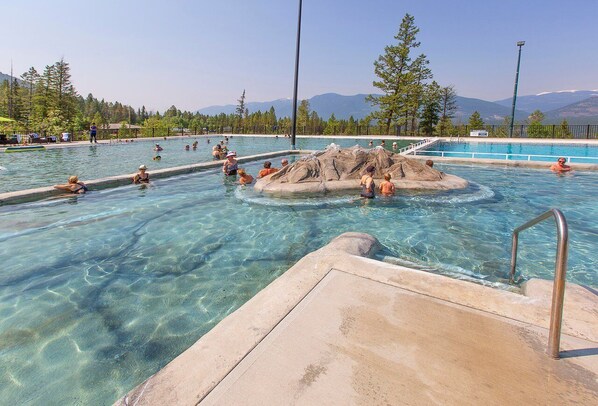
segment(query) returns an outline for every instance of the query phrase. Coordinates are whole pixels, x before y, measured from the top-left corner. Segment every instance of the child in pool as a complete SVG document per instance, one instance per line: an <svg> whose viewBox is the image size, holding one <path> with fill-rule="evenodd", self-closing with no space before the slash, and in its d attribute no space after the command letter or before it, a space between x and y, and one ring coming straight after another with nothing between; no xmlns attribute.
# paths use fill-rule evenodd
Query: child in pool
<svg viewBox="0 0 598 406"><path fill-rule="evenodd" d="M395 194L395 185L390 181L391 179L391 175L387 172L384 176L384 180L379 186L380 193L385 196L391 196Z"/></svg>

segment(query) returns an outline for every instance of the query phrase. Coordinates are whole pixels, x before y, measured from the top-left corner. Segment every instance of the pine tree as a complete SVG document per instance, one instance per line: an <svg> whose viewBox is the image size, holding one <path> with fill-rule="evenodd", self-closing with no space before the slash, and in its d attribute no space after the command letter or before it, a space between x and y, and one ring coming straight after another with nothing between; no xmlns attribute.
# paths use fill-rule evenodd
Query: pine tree
<svg viewBox="0 0 598 406"><path fill-rule="evenodd" d="M373 85L381 90L384 94L380 96L369 95L366 99L375 107L379 109L372 114L372 118L385 125L387 134L390 130L390 126L394 122L400 125L405 123L409 112L408 99L413 90L408 87L413 84L415 78L410 72L411 64L410 51L420 46L420 43L416 41L416 36L419 30L414 23L414 17L406 13L401 23L398 34L394 37L397 41L397 45L389 45L385 47L385 53L374 62L376 76L381 80L374 81Z"/></svg>
<svg viewBox="0 0 598 406"><path fill-rule="evenodd" d="M297 126L302 130L302 134L306 134L306 127L308 127L309 121L310 111L309 100L301 100L297 110Z"/></svg>
<svg viewBox="0 0 598 406"><path fill-rule="evenodd" d="M456 96L456 92L453 85L449 85L440 89L441 102L442 110L440 120L440 135L443 136L448 132L449 127L452 127L452 124L451 120L457 110Z"/></svg>
<svg viewBox="0 0 598 406"><path fill-rule="evenodd" d="M441 103L441 88L434 80L430 85L426 87L423 99L423 109L421 115L421 127L425 135L433 135L434 129L440 118L440 113L442 108Z"/></svg>
<svg viewBox="0 0 598 406"><path fill-rule="evenodd" d="M407 88L406 86L407 106L407 119L410 124L410 128L413 133L417 129L417 119L425 90L425 81L432 78L432 73L428 66L429 62L424 54L420 54L413 62L410 66L409 81Z"/></svg>
<svg viewBox="0 0 598 406"><path fill-rule="evenodd" d="M479 130L483 129L485 124L480 115L478 111L474 111L470 117L469 119L468 126L469 124L471 130Z"/></svg>

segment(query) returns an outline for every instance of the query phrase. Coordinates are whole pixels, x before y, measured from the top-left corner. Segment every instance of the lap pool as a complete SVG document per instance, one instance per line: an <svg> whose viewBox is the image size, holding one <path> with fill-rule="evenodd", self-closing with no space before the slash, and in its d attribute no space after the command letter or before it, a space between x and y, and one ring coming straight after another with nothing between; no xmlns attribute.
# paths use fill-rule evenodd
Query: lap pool
<svg viewBox="0 0 598 406"><path fill-rule="evenodd" d="M109 404L157 371L306 254L322 246L342 232L357 231L374 234L384 246L381 256L395 258L453 277L471 278L502 288L509 270L511 230L553 206L562 209L570 226L570 256L567 280L597 288L598 186L595 173L578 171L573 176L557 176L547 171L476 166L438 165L440 169L471 180L471 187L462 191L402 194L392 198L366 201L345 195L322 198L271 199L229 182L216 170L154 181L150 187L127 186L66 199L0 207L0 398L5 404ZM554 224L546 222L521 234L518 268L523 277L552 278L556 241ZM251 174L257 173L260 162L245 165Z"/></svg>
<svg viewBox="0 0 598 406"><path fill-rule="evenodd" d="M0 193L65 183L69 176L76 175L83 181L128 173L134 173L141 164L147 165L150 170L160 169L203 162L211 160L212 147L224 137L195 137L191 136L182 138L158 139L140 139L132 143L86 145L16 153L0 153ZM290 149L290 139L286 138L235 136L229 139L228 148L237 152L241 156ZM343 147L358 145L366 147L371 139L363 137L359 138L343 137L335 138L297 137L296 144L297 149L321 149L333 142ZM391 150L393 141L398 143L398 149L418 140L388 140L386 148ZM165 149L160 152L161 161L153 161L154 154L153 147L154 142L158 142ZM185 151L184 146L196 140L198 141L198 150Z"/></svg>
<svg viewBox="0 0 598 406"><path fill-rule="evenodd" d="M555 144L521 143L476 142L469 140L465 142L440 142L424 150L417 151L417 155L422 155L437 156L451 158L466 158L537 161L555 162L558 157L566 157L567 161L571 163L598 164L598 144L565 144L561 143Z"/></svg>

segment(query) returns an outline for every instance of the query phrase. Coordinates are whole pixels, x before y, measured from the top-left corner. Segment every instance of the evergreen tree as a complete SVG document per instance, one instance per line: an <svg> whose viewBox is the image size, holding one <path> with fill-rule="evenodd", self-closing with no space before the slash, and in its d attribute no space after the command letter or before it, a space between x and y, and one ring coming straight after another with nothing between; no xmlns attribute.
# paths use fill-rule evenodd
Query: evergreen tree
<svg viewBox="0 0 598 406"><path fill-rule="evenodd" d="M440 119L440 113L442 109L441 102L441 88L434 80L426 89L423 99L423 109L421 115L421 120L420 125L425 135L431 136L434 132L434 128Z"/></svg>
<svg viewBox="0 0 598 406"><path fill-rule="evenodd" d="M571 133L569 129L569 125L566 119L563 119L563 120L560 125L559 131L557 135L557 138L573 138Z"/></svg>
<svg viewBox="0 0 598 406"><path fill-rule="evenodd" d="M326 126L324 132L325 135L330 135L335 134L338 130L339 124L333 112L330 117L326 124Z"/></svg>
<svg viewBox="0 0 598 406"><path fill-rule="evenodd" d="M456 91L454 90L454 86L450 85L440 89L441 103L442 108L440 120L440 135L443 136L450 133L448 129L453 126L451 120L457 110L456 95Z"/></svg>
<svg viewBox="0 0 598 406"><path fill-rule="evenodd" d="M400 125L406 122L409 111L408 99L413 92L412 86L416 77L410 72L411 64L410 51L420 46L420 43L416 41L416 36L419 30L414 23L414 17L406 13L401 23L398 34L394 37L397 41L397 45L389 45L385 47L385 53L379 56L378 60L374 62L375 73L379 80L372 82L374 86L380 89L384 94L380 96L369 95L366 100L379 109L372 114L372 118L385 125L387 134L390 130L390 126L394 122Z"/></svg>
<svg viewBox="0 0 598 406"><path fill-rule="evenodd" d="M417 127L417 119L425 89L424 82L433 76L430 69L428 67L429 62L424 54L420 54L413 62L410 66L410 71L408 77L410 79L406 88L407 103L406 116L407 121L410 122L410 128L413 133Z"/></svg>
<svg viewBox="0 0 598 406"><path fill-rule="evenodd" d="M309 100L301 100L297 110L297 126L302 130L302 134L306 134L306 126L309 132L308 124L309 126L310 111Z"/></svg>
<svg viewBox="0 0 598 406"><path fill-rule="evenodd" d="M485 124L480 115L478 111L474 111L470 117L469 120L468 124L471 130L479 130L483 129Z"/></svg>

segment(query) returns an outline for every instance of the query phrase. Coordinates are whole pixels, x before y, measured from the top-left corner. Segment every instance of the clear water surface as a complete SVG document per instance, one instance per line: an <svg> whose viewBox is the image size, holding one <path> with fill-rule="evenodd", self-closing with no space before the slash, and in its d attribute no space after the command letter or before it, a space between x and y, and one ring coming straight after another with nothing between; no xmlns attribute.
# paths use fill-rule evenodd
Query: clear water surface
<svg viewBox="0 0 598 406"><path fill-rule="evenodd" d="M543 161L550 162L561 156L570 157L570 162L577 163L598 163L598 145L582 144L541 144L519 143L499 143L477 142L468 140L467 142L441 142L431 147L429 151L418 151L418 154L434 156L440 156L441 154L434 151L441 151L448 152L445 157L470 158L472 153L481 153L475 158L496 159L505 159L505 154L513 154L508 157L509 160L528 160L528 155L534 155L530 159L534 161Z"/></svg>
<svg viewBox="0 0 598 406"><path fill-rule="evenodd" d="M569 281L598 287L598 254L598 214L596 173L580 172L561 177L544 170L504 169L494 167L438 165L440 169L471 180L471 186L463 191L415 193L364 201L350 194L320 198L273 199L256 193L251 188L242 188L215 170L155 181L148 187L128 186L65 199L0 207L0 394L1 404L110 404L166 364L306 254L322 246L341 233L349 231L367 232L377 237L385 247L379 257L394 258L434 271L503 288L509 268L511 233L514 228L551 207L562 208L570 227ZM523 277L552 278L556 241L554 224L547 222L521 234L518 268ZM258 173L259 161L246 166L250 173Z"/></svg>
<svg viewBox="0 0 598 406"><path fill-rule="evenodd" d="M83 181L110 176L134 173L140 165L144 164L151 170L198 163L212 160L212 147L224 137L191 137L181 138L155 139L165 149L159 153L162 159L154 162L154 141L147 139L141 139L132 143L104 144L48 149L44 151L34 151L14 153L0 153L0 193L52 185L66 182L69 176L76 175ZM230 138L227 145L230 150L235 150L239 156L290 149L290 139L282 137L247 137L235 136ZM309 138L297 137L296 144L297 149L321 149L333 142L343 147L358 145L366 147L372 139L363 137L359 138L342 137L336 138ZM391 150L393 141L397 143L400 148L418 140L387 140L386 148ZM194 140L198 140L198 150L185 151L183 146L192 144ZM379 145L381 141L375 140L374 145Z"/></svg>

